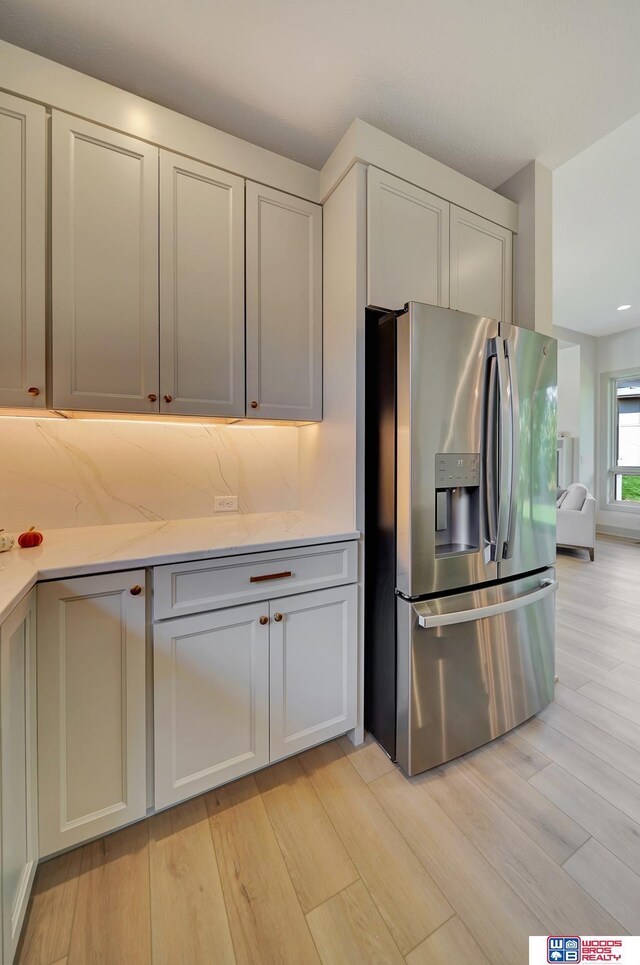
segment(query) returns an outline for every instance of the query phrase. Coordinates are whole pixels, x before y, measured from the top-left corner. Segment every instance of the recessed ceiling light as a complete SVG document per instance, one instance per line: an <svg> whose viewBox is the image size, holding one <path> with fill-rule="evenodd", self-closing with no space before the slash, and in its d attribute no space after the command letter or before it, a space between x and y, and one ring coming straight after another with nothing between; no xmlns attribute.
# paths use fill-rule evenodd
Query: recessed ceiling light
<svg viewBox="0 0 640 965"><path fill-rule="evenodd" d="M628 309L632 307L632 306L628 304L624 304L619 306L618 306L617 310L619 311L623 311Z"/></svg>

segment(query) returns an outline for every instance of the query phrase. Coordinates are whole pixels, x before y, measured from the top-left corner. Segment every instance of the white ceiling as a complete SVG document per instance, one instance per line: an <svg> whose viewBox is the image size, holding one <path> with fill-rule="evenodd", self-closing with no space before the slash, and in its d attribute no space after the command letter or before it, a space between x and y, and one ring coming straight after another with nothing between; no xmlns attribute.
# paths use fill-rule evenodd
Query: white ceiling
<svg viewBox="0 0 640 965"><path fill-rule="evenodd" d="M640 114L554 171L553 182L553 276L554 280L553 319L556 324L597 336L640 327ZM631 304L628 311L617 311L617 305Z"/></svg>
<svg viewBox="0 0 640 965"><path fill-rule="evenodd" d="M355 115L360 117L489 186L496 187L534 157L553 168L640 111L640 4L635 0L327 0L33 0L0 0L0 37L317 168L321 166Z"/></svg>

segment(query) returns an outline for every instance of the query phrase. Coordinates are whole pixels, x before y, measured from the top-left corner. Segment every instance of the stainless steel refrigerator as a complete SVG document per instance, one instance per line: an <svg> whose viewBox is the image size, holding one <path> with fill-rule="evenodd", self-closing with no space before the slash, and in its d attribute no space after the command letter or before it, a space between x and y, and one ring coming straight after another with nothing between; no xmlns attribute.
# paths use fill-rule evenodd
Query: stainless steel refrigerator
<svg viewBox="0 0 640 965"><path fill-rule="evenodd" d="M414 774L456 757L510 730L553 700L554 644L556 449L557 341L507 323L412 302L403 311L385 315L369 311L367 323L365 525L365 721L367 728L408 774Z"/></svg>

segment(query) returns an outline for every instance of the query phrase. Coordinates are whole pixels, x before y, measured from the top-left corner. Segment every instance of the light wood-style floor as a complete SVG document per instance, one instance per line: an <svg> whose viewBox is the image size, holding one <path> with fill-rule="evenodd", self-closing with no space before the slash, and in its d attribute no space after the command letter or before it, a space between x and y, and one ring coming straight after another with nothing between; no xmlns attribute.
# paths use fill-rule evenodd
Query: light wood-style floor
<svg viewBox="0 0 640 965"><path fill-rule="evenodd" d="M554 704L510 735L436 771L408 781L372 741L355 750L345 738L317 748L46 863L39 868L18 960L23 963L86 965L273 963L351 965L379 963L493 965L526 963L529 934L640 934L640 544L602 539L593 564L582 554L565 552L559 558L557 669L560 679Z"/></svg>

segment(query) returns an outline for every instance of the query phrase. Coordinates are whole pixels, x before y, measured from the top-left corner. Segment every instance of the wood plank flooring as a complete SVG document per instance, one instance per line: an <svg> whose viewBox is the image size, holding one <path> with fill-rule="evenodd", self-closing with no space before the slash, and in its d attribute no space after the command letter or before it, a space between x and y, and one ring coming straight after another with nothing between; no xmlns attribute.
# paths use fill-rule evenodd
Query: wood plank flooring
<svg viewBox="0 0 640 965"><path fill-rule="evenodd" d="M594 564L577 551L560 553L559 573L556 701L538 716L500 740L437 770L407 780L371 739L356 749L344 737L219 789L39 866L17 961L31 965L231 964L428 965L455 961L465 965L526 965L530 933L640 934L640 544L600 538Z"/></svg>

